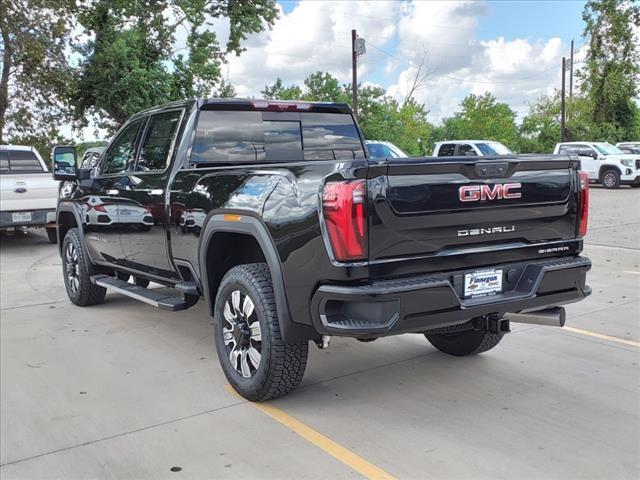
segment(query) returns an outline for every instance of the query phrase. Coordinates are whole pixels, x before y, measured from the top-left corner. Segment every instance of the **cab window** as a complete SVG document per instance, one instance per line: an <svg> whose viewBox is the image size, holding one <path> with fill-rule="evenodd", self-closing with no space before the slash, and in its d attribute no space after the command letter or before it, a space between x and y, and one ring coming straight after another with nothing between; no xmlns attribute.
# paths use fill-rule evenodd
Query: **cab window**
<svg viewBox="0 0 640 480"><path fill-rule="evenodd" d="M126 171L129 165L132 165L135 159L138 135L143 124L143 118L131 122L128 126L127 125L109 147L104 157L104 164L102 170L102 174L108 175L121 173Z"/></svg>
<svg viewBox="0 0 640 480"><path fill-rule="evenodd" d="M475 156L476 154L475 149L469 144L462 144L460 145L459 146L459 150L458 155L463 156Z"/></svg>
<svg viewBox="0 0 640 480"><path fill-rule="evenodd" d="M442 144L440 147L438 152L438 156L454 156L455 152L455 144L449 144L451 143L447 144Z"/></svg>
<svg viewBox="0 0 640 480"><path fill-rule="evenodd" d="M164 170L168 163L170 153L174 143L180 120L182 114L182 110L174 110L153 115L150 117L141 147L136 167L136 171L145 171Z"/></svg>

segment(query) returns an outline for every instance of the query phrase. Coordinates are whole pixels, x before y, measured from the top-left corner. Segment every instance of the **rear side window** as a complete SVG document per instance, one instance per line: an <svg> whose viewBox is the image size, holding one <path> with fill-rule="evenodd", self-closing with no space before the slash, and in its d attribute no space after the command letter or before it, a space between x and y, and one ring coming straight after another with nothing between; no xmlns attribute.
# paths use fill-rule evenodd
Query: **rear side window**
<svg viewBox="0 0 640 480"><path fill-rule="evenodd" d="M182 114L182 110L176 110L159 113L151 116L147 127L141 147L136 167L136 171L143 171L164 170L167 165L169 154L173 145L180 119Z"/></svg>
<svg viewBox="0 0 640 480"><path fill-rule="evenodd" d="M350 115L330 113L302 113L302 132L304 144L304 158L311 160L327 160L357 158L363 157L364 153L358 132Z"/></svg>
<svg viewBox="0 0 640 480"><path fill-rule="evenodd" d="M30 150L9 150L0 152L0 173L41 173L45 172L35 153Z"/></svg>
<svg viewBox="0 0 640 480"><path fill-rule="evenodd" d="M439 149L438 154L438 156L453 156L455 152L455 144L442 144Z"/></svg>
<svg viewBox="0 0 640 480"><path fill-rule="evenodd" d="M296 113L289 112L281 113L254 111L201 111L191 156L191 163L242 163L267 162L287 162L304 160L363 158L364 154L358 133L350 115L338 114Z"/></svg>

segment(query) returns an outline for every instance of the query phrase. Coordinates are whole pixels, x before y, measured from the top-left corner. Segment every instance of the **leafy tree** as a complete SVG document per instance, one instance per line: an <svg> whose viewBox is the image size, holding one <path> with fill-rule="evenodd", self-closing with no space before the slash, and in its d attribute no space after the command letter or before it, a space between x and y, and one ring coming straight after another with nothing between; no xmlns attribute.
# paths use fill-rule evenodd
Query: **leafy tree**
<svg viewBox="0 0 640 480"><path fill-rule="evenodd" d="M350 98L346 93L345 88L341 86L338 80L329 73L317 71L307 77L304 81L305 88L304 99L307 100L329 102L348 102Z"/></svg>
<svg viewBox="0 0 640 480"><path fill-rule="evenodd" d="M496 140L514 149L517 142L517 128L515 122L515 114L507 104L498 102L492 94L488 92L482 95L469 94L461 103L462 110L443 121L443 133L447 139L477 139Z"/></svg>
<svg viewBox="0 0 640 480"><path fill-rule="evenodd" d="M7 135L15 142L57 135L57 127L69 114L66 101L73 83L73 75L65 53L70 41L70 20L75 8L75 2L70 0L0 0L0 31L2 39L0 50L2 61L0 77L0 143L4 143Z"/></svg>
<svg viewBox="0 0 640 480"><path fill-rule="evenodd" d="M293 100L297 100L303 98L302 90L296 85L284 86L281 78L277 78L274 84L265 86L261 93L265 99Z"/></svg>
<svg viewBox="0 0 640 480"><path fill-rule="evenodd" d="M640 7L637 0L624 2L617 0L588 0L583 11L583 19L586 24L584 35L589 44L585 69L579 73L583 79L582 90L591 100L593 121L607 138L613 140L631 139L637 122L638 108L635 102L640 93L640 53L638 45L640 41L633 29L640 29Z"/></svg>
<svg viewBox="0 0 640 480"><path fill-rule="evenodd" d="M91 38L77 49L84 59L78 73L79 83L75 98L76 115L79 120L94 112L110 121L105 126L115 127L123 122L133 113L160 103L195 96L216 96L227 95L232 91L221 77L222 66L230 54L239 55L244 49L241 44L248 34L260 31L273 24L278 15L275 0L95 0L81 7L79 20ZM230 25L229 39L225 46L220 45L217 36L210 28L215 21L226 17ZM188 34L185 49L173 51L178 28L185 29Z"/></svg>

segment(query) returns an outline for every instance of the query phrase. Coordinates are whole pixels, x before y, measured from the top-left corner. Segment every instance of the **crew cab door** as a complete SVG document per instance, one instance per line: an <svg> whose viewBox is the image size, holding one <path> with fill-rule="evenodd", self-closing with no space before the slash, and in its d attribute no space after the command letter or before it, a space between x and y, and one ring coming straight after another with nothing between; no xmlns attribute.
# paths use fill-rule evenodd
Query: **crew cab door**
<svg viewBox="0 0 640 480"><path fill-rule="evenodd" d="M168 239L166 198L170 172L170 166L178 131L184 112L181 108L160 111L149 116L142 133L137 157L123 178L123 188L120 189L119 196L123 200L120 211L120 223L122 227L120 231L123 253L121 264L130 269L166 278L176 278L168 250Z"/></svg>
<svg viewBox="0 0 640 480"><path fill-rule="evenodd" d="M79 184L82 191L81 202L81 214L87 247L93 260L103 264L117 264L121 259L123 255L120 238L120 231L122 227L120 216L120 204L124 201L119 193L124 190L127 166L134 160L144 120L140 118L132 121L119 132L102 156L95 176L91 182Z"/></svg>

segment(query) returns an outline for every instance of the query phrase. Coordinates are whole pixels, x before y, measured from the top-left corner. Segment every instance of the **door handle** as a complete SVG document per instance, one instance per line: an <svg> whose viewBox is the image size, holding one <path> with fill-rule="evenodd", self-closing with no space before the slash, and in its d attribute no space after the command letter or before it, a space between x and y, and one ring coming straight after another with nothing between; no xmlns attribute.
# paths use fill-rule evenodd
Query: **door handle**
<svg viewBox="0 0 640 480"><path fill-rule="evenodd" d="M158 196L163 195L164 191L163 189L152 189L148 191L149 195L151 195Z"/></svg>
<svg viewBox="0 0 640 480"><path fill-rule="evenodd" d="M110 189L106 191L107 195L117 195L119 194L119 190L115 189Z"/></svg>

